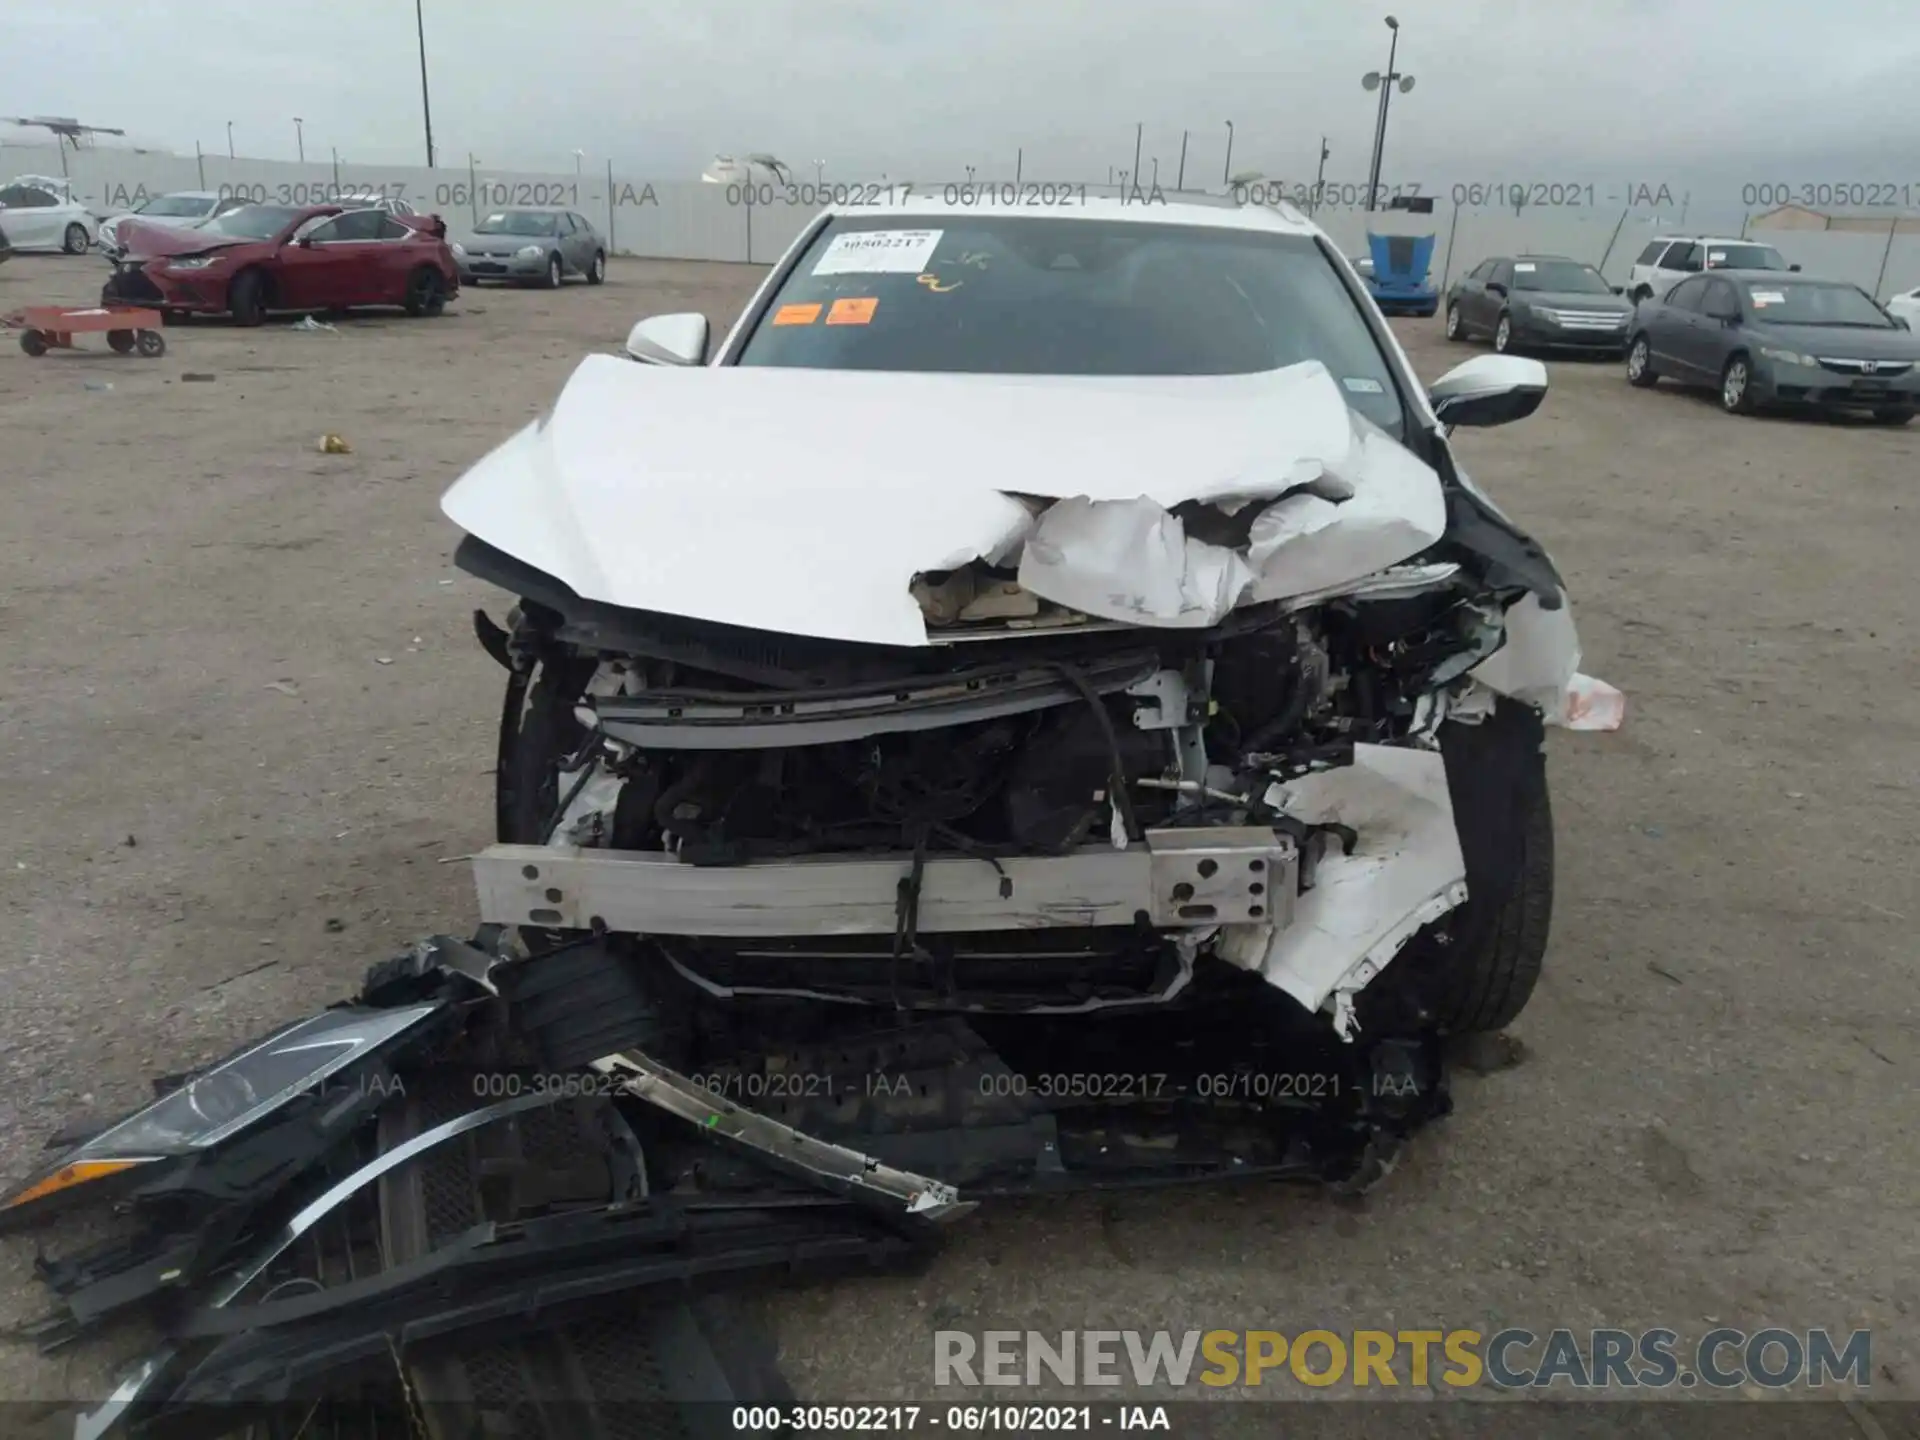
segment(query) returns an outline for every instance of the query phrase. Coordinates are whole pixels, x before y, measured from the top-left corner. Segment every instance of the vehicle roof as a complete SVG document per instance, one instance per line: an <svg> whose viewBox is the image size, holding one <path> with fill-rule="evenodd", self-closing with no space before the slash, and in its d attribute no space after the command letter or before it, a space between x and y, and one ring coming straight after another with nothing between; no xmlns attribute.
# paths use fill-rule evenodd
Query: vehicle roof
<svg viewBox="0 0 1920 1440"><path fill-rule="evenodd" d="M1768 241L1746 237L1718 237L1698 235L1657 235L1648 243L1662 243L1683 242L1716 245L1747 245L1765 248L1776 248Z"/></svg>
<svg viewBox="0 0 1920 1440"><path fill-rule="evenodd" d="M1544 253L1528 253L1509 257L1515 260L1536 261L1546 260L1567 262L1577 264L1586 264L1564 255Z"/></svg>
<svg viewBox="0 0 1920 1440"><path fill-rule="evenodd" d="M1321 234L1319 228L1292 206L1284 203L1272 206L1237 203L1229 197L1184 194L1162 200L1089 195L1070 204L1025 206L1017 203L947 203L941 195L946 187L930 188L930 194L871 204L828 205L824 210L833 217L863 218L872 217L925 218L971 216L983 214L1112 221L1146 224L1181 224L1218 229L1309 236Z"/></svg>
<svg viewBox="0 0 1920 1440"><path fill-rule="evenodd" d="M1771 285L1810 285L1834 288L1862 288L1852 282L1777 270L1727 267L1719 267L1699 273L1710 277Z"/></svg>
<svg viewBox="0 0 1920 1440"><path fill-rule="evenodd" d="M202 190L172 190L163 192L151 198L173 198L216 199L227 198L217 191L200 189Z"/></svg>

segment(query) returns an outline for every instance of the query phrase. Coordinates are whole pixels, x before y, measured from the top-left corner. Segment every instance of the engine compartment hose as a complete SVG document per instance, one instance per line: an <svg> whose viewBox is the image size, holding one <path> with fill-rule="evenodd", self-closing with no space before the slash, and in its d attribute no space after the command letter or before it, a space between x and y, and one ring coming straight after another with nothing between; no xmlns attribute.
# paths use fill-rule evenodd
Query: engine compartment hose
<svg viewBox="0 0 1920 1440"><path fill-rule="evenodd" d="M1082 671L1064 661L1053 661L1050 666L1079 692L1091 708L1108 750L1112 770L1110 789L1113 804L1129 841L1138 844L1145 839L1133 805L1125 769L1124 756L1112 718L1100 696Z"/></svg>

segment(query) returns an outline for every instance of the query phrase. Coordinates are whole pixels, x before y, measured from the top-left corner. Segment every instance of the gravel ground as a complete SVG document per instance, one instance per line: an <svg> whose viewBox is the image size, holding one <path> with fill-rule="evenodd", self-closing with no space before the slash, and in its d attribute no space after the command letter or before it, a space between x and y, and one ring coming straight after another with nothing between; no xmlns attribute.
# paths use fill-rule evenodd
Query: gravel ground
<svg viewBox="0 0 1920 1440"><path fill-rule="evenodd" d="M1615 364L1553 363L1553 392L1532 420L1460 441L1474 477L1552 549L1573 590L1590 669L1630 697L1622 733L1552 737L1560 886L1546 978L1513 1032L1519 1064L1460 1077L1455 1116L1426 1133L1387 1183L1358 1206L1287 1188L1248 1187L998 1206L964 1225L926 1276L795 1292L772 1307L796 1387L813 1399L931 1398L933 1329L1532 1327L1873 1327L1876 1395L1920 1398L1920 1153L1915 1141L1914 822L1920 751L1920 585L1913 579L1920 430L1723 417L1705 396L1629 391ZM551 398L583 350L613 349L641 314L690 308L729 318L761 272L746 267L623 262L600 291L467 293L438 321L356 317L331 334L199 325L170 329L167 357L0 353L0 765L9 822L1 857L0 1167L18 1176L53 1126L138 1102L149 1075L190 1066L350 990L367 964L422 933L467 926L473 906L461 857L487 841L499 673L472 641L469 612L501 598L453 570L437 497L458 472ZM19 1344L0 1348L0 1395L46 1403L100 1392L105 1367L137 1337L47 1360ZM0 269L0 306L94 298L100 262L22 255ZM0 1247L0 1323L38 1312L29 1240ZM1472 352L1444 344L1437 321L1397 322L1425 377ZM345 436L351 455L318 454L323 431Z"/></svg>

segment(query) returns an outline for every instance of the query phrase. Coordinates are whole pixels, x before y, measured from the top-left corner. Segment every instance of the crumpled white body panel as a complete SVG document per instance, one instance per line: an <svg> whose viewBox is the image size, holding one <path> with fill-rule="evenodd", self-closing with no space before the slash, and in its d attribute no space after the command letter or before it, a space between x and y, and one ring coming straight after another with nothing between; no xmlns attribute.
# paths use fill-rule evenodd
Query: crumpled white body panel
<svg viewBox="0 0 1920 1440"><path fill-rule="evenodd" d="M1333 845L1319 863L1314 886L1297 898L1292 924L1278 931L1256 926L1225 926L1217 949L1222 958L1258 973L1313 1012L1367 985L1421 927L1438 919L1466 899L1465 866L1451 807L1442 757L1438 751L1361 744L1351 766L1304 776L1285 785L1285 812L1311 823L1339 822L1356 830L1359 842L1350 857Z"/></svg>
<svg viewBox="0 0 1920 1440"><path fill-rule="evenodd" d="M1052 575L1035 574L1036 592L1074 607L1117 555L1153 561L1153 573L1136 577L1151 603L1090 611L1143 624L1191 625L1253 598L1275 598L1361 577L1430 545L1445 528L1439 479L1407 451L1353 416L1332 376L1316 361L1253 375L1106 378L917 374L754 367L664 367L593 355L579 365L546 423L528 426L481 460L444 495L441 508L459 527L597 601L798 635L898 645L930 643L910 586L914 575L1017 554L1030 535L1053 546ZM1341 500L1308 537L1275 532L1259 565L1217 546L1193 547L1176 522L1153 533L1165 511L1185 501L1267 500L1307 484ZM1119 504L1133 510L1118 527L1075 528L1095 507L1060 508L1053 535L1015 495Z"/></svg>
<svg viewBox="0 0 1920 1440"><path fill-rule="evenodd" d="M1505 615L1506 640L1502 647L1469 672L1473 678L1496 691L1541 709L1546 724L1580 731L1613 731L1624 722L1625 698L1614 686L1578 671L1582 653L1569 603L1563 593L1559 609L1548 612L1531 593L1508 608Z"/></svg>

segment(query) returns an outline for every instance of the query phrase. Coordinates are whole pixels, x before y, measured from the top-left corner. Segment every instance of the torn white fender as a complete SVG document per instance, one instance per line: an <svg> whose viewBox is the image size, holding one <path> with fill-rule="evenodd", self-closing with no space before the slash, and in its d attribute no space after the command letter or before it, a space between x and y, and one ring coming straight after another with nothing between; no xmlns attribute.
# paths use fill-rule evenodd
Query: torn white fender
<svg viewBox="0 0 1920 1440"><path fill-rule="evenodd" d="M1351 766L1310 774L1278 787L1285 812L1309 823L1337 822L1352 828L1359 839L1350 857L1333 844L1318 863L1313 886L1298 897L1292 924L1281 930L1245 925L1224 927L1216 952L1232 963L1257 972L1311 1011L1330 1008L1343 1038L1352 1038L1351 995L1372 981L1420 928L1439 919L1467 899L1465 867L1449 797L1443 761L1438 751L1361 744Z"/></svg>
<svg viewBox="0 0 1920 1440"><path fill-rule="evenodd" d="M1545 610L1531 593L1506 610L1506 643L1471 671L1472 677L1493 690L1541 709L1546 724L1579 731L1616 731L1624 721L1625 696L1613 686L1579 671L1581 648L1568 601L1563 592L1558 610Z"/></svg>

